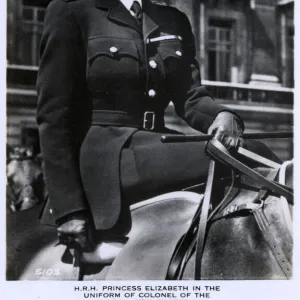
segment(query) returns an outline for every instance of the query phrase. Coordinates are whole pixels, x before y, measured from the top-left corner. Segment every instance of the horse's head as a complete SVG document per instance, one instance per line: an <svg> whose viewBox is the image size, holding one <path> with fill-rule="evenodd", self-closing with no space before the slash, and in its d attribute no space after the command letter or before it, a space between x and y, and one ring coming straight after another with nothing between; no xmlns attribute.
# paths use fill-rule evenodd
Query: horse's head
<svg viewBox="0 0 300 300"><path fill-rule="evenodd" d="M7 171L7 192L11 199L10 208L14 211L29 209L42 201L46 196L45 186L43 178L42 169L41 164L36 156L34 156L30 148L26 147L17 147L8 152Z"/></svg>

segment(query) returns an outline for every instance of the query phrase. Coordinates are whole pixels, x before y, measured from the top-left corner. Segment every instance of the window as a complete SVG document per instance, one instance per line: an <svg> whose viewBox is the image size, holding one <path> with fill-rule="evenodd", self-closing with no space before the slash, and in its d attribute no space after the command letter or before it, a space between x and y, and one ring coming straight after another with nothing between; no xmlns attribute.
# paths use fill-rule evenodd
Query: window
<svg viewBox="0 0 300 300"><path fill-rule="evenodd" d="M281 77L283 86L290 87L294 87L294 7L290 5L286 5L279 8L278 9L279 16L280 20L280 31L281 53Z"/></svg>
<svg viewBox="0 0 300 300"><path fill-rule="evenodd" d="M288 24L287 28L286 29L286 37L287 57L286 65L287 69L287 80L286 85L290 87L293 87L294 85L294 28L293 24Z"/></svg>
<svg viewBox="0 0 300 300"><path fill-rule="evenodd" d="M232 23L227 21L215 20L209 20L208 37L208 46L207 50L208 60L208 79L212 81L221 81L230 82L231 80L232 59L233 55L233 32Z"/></svg>
<svg viewBox="0 0 300 300"><path fill-rule="evenodd" d="M43 7L22 5L22 35L21 39L22 59L22 64L26 65L30 65L37 66L39 61L39 46L43 28L43 23L45 14L45 10Z"/></svg>

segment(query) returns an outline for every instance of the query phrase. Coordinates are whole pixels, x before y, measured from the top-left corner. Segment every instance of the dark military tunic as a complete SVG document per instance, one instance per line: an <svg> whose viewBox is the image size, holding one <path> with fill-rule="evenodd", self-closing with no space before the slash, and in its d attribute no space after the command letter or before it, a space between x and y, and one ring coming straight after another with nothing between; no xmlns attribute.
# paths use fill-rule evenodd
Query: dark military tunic
<svg viewBox="0 0 300 300"><path fill-rule="evenodd" d="M96 229L108 229L114 226L120 215L122 199L133 201L153 196L205 180L208 163L208 158L204 156L203 144L160 144L160 136L165 131L163 119L164 112L170 102L174 103L176 113L195 129L205 133L218 113L227 109L216 103L201 84L195 53L194 39L188 18L175 8L153 4L147 0L143 0L143 24L142 28L119 0L53 0L47 10L44 31L41 43L41 59L37 85L38 95L37 119L45 168L45 175L51 201L46 206L44 220L51 215L54 220L76 211L91 210ZM110 112L114 112L113 116L128 116L141 120L141 128L127 124L115 124ZM151 131L142 128L144 115L150 110L148 127L156 127ZM151 122L155 113L155 124Z"/></svg>

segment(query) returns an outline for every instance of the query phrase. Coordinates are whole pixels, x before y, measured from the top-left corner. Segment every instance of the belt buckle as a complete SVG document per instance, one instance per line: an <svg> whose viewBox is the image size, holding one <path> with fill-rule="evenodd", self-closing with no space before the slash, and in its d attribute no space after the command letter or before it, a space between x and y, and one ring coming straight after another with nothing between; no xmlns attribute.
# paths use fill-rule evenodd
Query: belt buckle
<svg viewBox="0 0 300 300"><path fill-rule="evenodd" d="M143 128L146 130L153 130L155 125L155 113L151 111L146 111L144 114L143 124Z"/></svg>

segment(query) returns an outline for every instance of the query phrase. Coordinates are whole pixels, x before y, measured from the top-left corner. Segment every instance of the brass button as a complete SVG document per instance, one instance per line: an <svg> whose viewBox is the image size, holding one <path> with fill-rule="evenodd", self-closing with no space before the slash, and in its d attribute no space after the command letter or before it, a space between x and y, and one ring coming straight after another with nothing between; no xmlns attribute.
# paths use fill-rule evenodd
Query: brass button
<svg viewBox="0 0 300 300"><path fill-rule="evenodd" d="M182 52L180 51L176 51L176 53L175 51L176 55L181 57L182 56Z"/></svg>
<svg viewBox="0 0 300 300"><path fill-rule="evenodd" d="M154 69L158 68L157 67L157 63L153 60L152 59L149 63L150 67Z"/></svg>
<svg viewBox="0 0 300 300"><path fill-rule="evenodd" d="M51 209L49 209L49 213L52 214L53 212L53 210Z"/></svg>
<svg viewBox="0 0 300 300"><path fill-rule="evenodd" d="M148 91L149 98L150 97L152 98L156 96L156 94L155 90L151 89Z"/></svg>
<svg viewBox="0 0 300 300"><path fill-rule="evenodd" d="M113 47L110 48L110 52L113 53L117 53L118 52L118 48L117 48L113 46Z"/></svg>
<svg viewBox="0 0 300 300"><path fill-rule="evenodd" d="M182 41L182 37L180 36L178 36L178 39Z"/></svg>

